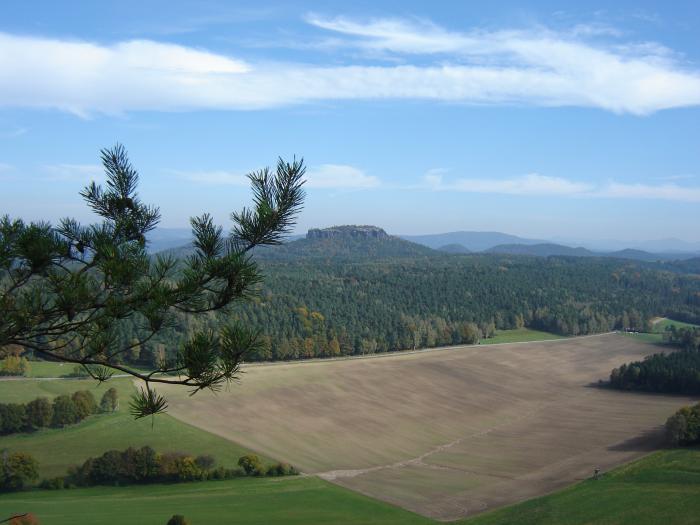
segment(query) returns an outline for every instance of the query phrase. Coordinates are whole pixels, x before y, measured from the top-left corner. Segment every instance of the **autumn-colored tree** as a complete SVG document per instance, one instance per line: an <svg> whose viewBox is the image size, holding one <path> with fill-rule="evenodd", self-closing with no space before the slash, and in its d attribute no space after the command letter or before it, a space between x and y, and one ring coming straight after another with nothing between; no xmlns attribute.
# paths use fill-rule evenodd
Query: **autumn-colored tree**
<svg viewBox="0 0 700 525"><path fill-rule="evenodd" d="M28 513L26 514L20 515L12 517L9 521L9 525L39 525L40 523L39 519L33 514Z"/></svg>
<svg viewBox="0 0 700 525"><path fill-rule="evenodd" d="M37 480L38 476L38 462L30 455L22 452L8 453L5 450L0 458L0 491L5 490L20 490L26 487L31 483Z"/></svg>
<svg viewBox="0 0 700 525"><path fill-rule="evenodd" d="M248 454L239 458L238 465L244 470L247 475L254 475L256 476L265 474L265 470L261 460L257 455L253 454Z"/></svg>

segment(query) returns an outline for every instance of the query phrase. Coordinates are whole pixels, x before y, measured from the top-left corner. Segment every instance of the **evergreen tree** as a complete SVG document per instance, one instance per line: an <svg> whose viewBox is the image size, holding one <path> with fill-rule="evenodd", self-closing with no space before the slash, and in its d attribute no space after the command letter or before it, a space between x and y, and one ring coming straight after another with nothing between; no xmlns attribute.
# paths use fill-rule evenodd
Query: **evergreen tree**
<svg viewBox="0 0 700 525"><path fill-rule="evenodd" d="M91 210L101 217L102 223L84 226L73 219L63 219L57 228L45 222L28 224L5 216L0 221L0 348L16 345L46 358L81 365L95 380L107 381L116 370L143 380L145 386L131 403L135 418L164 411L168 403L152 388L153 383L184 385L194 391L219 388L236 377L243 356L260 348L256 331L238 322L194 331L171 358L161 360L155 368L147 373L123 363L126 357L135 355L135 348L159 334L178 316L200 316L222 311L235 300L253 297L262 275L248 253L257 246L277 244L288 233L303 202L303 161L278 162L276 170L264 169L249 175L255 207L232 213L233 229L228 238L207 213L191 219L195 252L179 265L173 257L150 257L146 251L146 235L155 228L161 218L158 208L141 203L136 192L139 176L121 145L100 152L107 179L105 188L93 182L80 193ZM138 337L125 339L122 335L125 325L140 327Z"/></svg>

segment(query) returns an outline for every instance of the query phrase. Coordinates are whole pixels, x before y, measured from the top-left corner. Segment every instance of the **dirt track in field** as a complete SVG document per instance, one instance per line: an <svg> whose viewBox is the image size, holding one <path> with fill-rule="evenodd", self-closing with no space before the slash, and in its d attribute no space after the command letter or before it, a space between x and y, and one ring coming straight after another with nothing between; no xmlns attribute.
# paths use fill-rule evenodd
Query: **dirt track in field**
<svg viewBox="0 0 700 525"><path fill-rule="evenodd" d="M630 336L606 335L541 342L461 347L375 359L358 359L246 367L242 383L216 395L200 393L190 398L175 388L168 391L171 415L267 455L284 460L335 483L437 519L451 520L547 493L592 475L595 466L604 470L640 456L658 446L664 420L680 406L693 402L688 398L624 393L595 387L598 379L606 379L612 368L659 350Z"/></svg>

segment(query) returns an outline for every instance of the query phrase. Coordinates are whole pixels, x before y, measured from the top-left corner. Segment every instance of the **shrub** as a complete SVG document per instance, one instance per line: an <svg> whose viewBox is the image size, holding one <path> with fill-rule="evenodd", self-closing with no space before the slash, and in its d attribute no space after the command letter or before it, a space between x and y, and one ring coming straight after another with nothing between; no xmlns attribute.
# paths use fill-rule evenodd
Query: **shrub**
<svg viewBox="0 0 700 525"><path fill-rule="evenodd" d="M20 490L26 487L38 478L38 463L31 455L20 452L2 456L2 463L0 466L0 490Z"/></svg>
<svg viewBox="0 0 700 525"><path fill-rule="evenodd" d="M14 355L10 355L0 361L0 376L25 376L28 374L30 366L26 358Z"/></svg>
<svg viewBox="0 0 700 525"><path fill-rule="evenodd" d="M213 456L209 455L200 455L195 458L195 462L198 467L203 470L211 470L215 464L215 460Z"/></svg>
<svg viewBox="0 0 700 525"><path fill-rule="evenodd" d="M19 516L15 516L9 521L9 525L39 525L39 519L33 514L29 513Z"/></svg>
<svg viewBox="0 0 700 525"><path fill-rule="evenodd" d="M182 515L173 515L168 521L166 525L190 525L190 522Z"/></svg>
<svg viewBox="0 0 700 525"><path fill-rule="evenodd" d="M39 485L40 488L48 490L60 490L65 488L65 479L62 477L56 477L54 478L50 478L42 480L42 481Z"/></svg>
<svg viewBox="0 0 700 525"><path fill-rule="evenodd" d="M117 390L113 386L104 393L101 399L100 404L100 410L103 412L113 412L117 410L118 406L118 394Z"/></svg>
<svg viewBox="0 0 700 525"><path fill-rule="evenodd" d="M76 423L80 421L79 412L75 402L68 395L62 395L55 398L53 402L53 409L52 426L56 427L60 427Z"/></svg>
<svg viewBox="0 0 700 525"><path fill-rule="evenodd" d="M685 445L691 445L700 443L700 402L692 407L683 407L668 419L666 423L666 435L669 442L672 446Z"/></svg>
<svg viewBox="0 0 700 525"><path fill-rule="evenodd" d="M27 420L26 415L26 410L25 406L21 404L12 403L10 404L0 404L0 433L5 434L9 434L23 431L26 427Z"/></svg>
<svg viewBox="0 0 700 525"><path fill-rule="evenodd" d="M76 407L78 414L80 420L84 419L89 416L97 412L97 405L93 395L90 391L84 390L74 392L71 397Z"/></svg>
<svg viewBox="0 0 700 525"><path fill-rule="evenodd" d="M175 459L175 465L177 480L180 481L193 481L201 478L202 471L197 465L194 458L190 456L183 456Z"/></svg>
<svg viewBox="0 0 700 525"><path fill-rule="evenodd" d="M266 470L258 456L254 454L248 454L239 458L238 465L244 470L247 475L251 476L259 476L265 474Z"/></svg>
<svg viewBox="0 0 700 525"><path fill-rule="evenodd" d="M28 403L26 407L27 425L35 430L40 428L44 428L50 426L53 418L53 408L51 403L48 398L42 397L44 398L38 398Z"/></svg>

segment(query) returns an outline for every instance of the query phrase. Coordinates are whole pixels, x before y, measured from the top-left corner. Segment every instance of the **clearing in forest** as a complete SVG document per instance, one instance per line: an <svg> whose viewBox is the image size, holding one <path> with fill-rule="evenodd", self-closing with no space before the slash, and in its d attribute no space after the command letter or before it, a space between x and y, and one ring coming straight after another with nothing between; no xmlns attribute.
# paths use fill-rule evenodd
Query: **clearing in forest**
<svg viewBox="0 0 700 525"><path fill-rule="evenodd" d="M680 406L693 402L689 398L621 392L598 387L596 382L607 379L611 369L659 350L632 337L610 334L540 342L464 347L375 358L247 366L241 384L219 394L200 393L191 398L176 387L168 391L172 415L242 445L349 488L433 518L450 520L542 495L591 476L595 467L605 470L645 454L658 445L665 419Z"/></svg>

